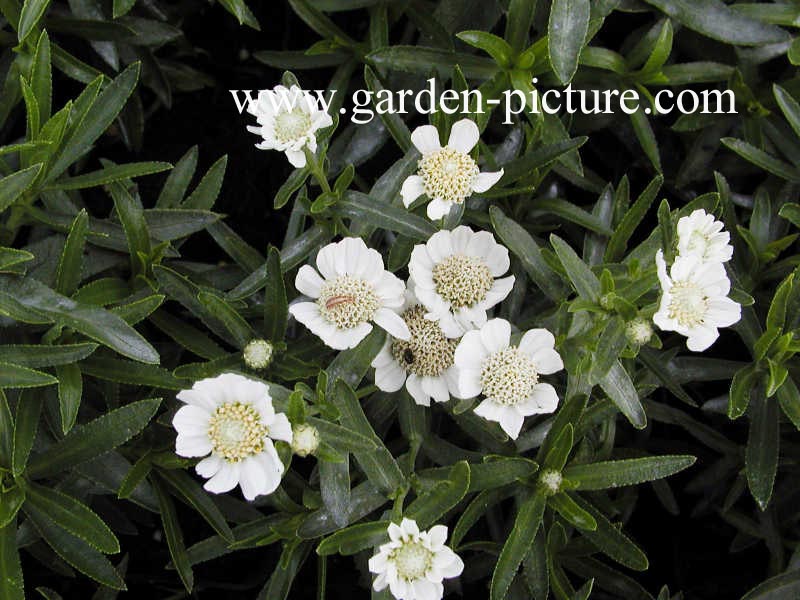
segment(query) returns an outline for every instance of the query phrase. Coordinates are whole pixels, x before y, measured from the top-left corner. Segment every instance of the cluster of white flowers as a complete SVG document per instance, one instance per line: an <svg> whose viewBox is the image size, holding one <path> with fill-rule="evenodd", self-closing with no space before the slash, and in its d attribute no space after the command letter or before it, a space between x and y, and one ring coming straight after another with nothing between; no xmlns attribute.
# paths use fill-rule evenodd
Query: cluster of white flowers
<svg viewBox="0 0 800 600"><path fill-rule="evenodd" d="M687 337L687 349L694 351L704 351L714 343L719 335L718 328L731 326L741 319L741 306L727 296L730 291L730 282L723 264L731 259L733 253L729 233L723 230L723 224L701 208L678 220L677 228L678 240L678 254L668 271L662 250L658 251L655 258L662 292L659 308L652 320L661 330L677 332Z"/></svg>

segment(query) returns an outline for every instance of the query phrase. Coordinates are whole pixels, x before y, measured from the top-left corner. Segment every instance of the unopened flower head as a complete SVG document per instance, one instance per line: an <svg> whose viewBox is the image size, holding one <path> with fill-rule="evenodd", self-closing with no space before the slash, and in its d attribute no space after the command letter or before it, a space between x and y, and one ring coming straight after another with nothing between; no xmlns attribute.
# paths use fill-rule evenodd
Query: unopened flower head
<svg viewBox="0 0 800 600"><path fill-rule="evenodd" d="M186 457L206 457L196 465L197 473L208 480L204 486L206 490L215 493L227 492L239 485L245 498L252 501L258 495L271 494L279 485L284 469L272 440L292 442L292 429L285 414L275 412L267 385L233 373L228 373L198 381L190 389L179 392L177 398L186 404L175 413L173 425L177 432L176 454Z"/></svg>
<svg viewBox="0 0 800 600"><path fill-rule="evenodd" d="M438 133L434 126L426 125L416 128L411 136L412 142L422 155L418 165L418 173L407 178L402 185L401 193L404 204L407 208L423 193L430 199L427 209L427 216L433 220L440 219L449 213L453 205L462 203L474 192L482 193L491 188L503 176L503 170L495 172L480 172L478 165L469 153L479 141L479 131L477 125L469 119L463 119L453 124L446 147L441 146Z"/></svg>
<svg viewBox="0 0 800 600"><path fill-rule="evenodd" d="M543 470L539 478L539 483L544 490L546 495L554 495L560 491L563 480L562 474L558 471L551 469Z"/></svg>
<svg viewBox="0 0 800 600"><path fill-rule="evenodd" d="M656 261L662 293L659 309L653 317L653 322L663 331L675 331L687 337L687 348L693 351L702 351L710 347L719 336L718 328L732 325L741 319L741 306L726 296L730 290L730 283L722 263L718 262L703 262L694 255L678 256L673 263L668 274L663 254L660 249L656 255Z"/></svg>
<svg viewBox="0 0 800 600"><path fill-rule="evenodd" d="M431 399L440 402L447 402L457 389L457 374L454 365L454 355L457 344L455 337L460 337L462 331L458 329L450 332L450 337L442 328L439 321L426 317L427 310L420 304L410 288L406 293L406 301L401 315L409 329L411 336L409 340L388 338L382 349L373 361L372 366L376 369L375 378L376 386L383 391L392 392L398 391L404 385L417 404L429 407Z"/></svg>
<svg viewBox="0 0 800 600"><path fill-rule="evenodd" d="M641 317L637 317L626 323L626 335L630 343L635 346L641 346L649 342L654 333L653 328L647 319Z"/></svg>
<svg viewBox="0 0 800 600"><path fill-rule="evenodd" d="M279 85L271 90L261 90L257 99L250 102L247 108L248 113L256 117L258 126L247 126L249 131L261 136L263 141L255 146L263 150L277 150L285 153L290 163L295 167L300 168L306 166L306 157L303 149L307 147L313 153L317 149L316 131L332 125L332 118L321 106L314 96L294 85L289 88Z"/></svg>
<svg viewBox="0 0 800 600"><path fill-rule="evenodd" d="M508 250L496 242L492 234L486 231L475 232L466 226L460 226L451 231L443 230L432 235L428 242L414 247L409 264L409 271L416 295L432 316L441 322L446 331L464 330L484 324L487 318L487 311L507 297L514 285L514 276L500 277L508 271L510 263Z"/></svg>
<svg viewBox="0 0 800 600"><path fill-rule="evenodd" d="M546 329L531 329L524 334L518 346L510 346L511 328L509 321L501 319L491 319L478 330L468 331L460 341L455 354L455 364L458 369L459 380L458 389L460 397L468 399L482 394L485 398L475 409L475 413L488 420L498 422L503 430L514 440L518 437L525 417L535 414L554 412L559 400L552 385L540 381L539 376L551 374L563 369L563 361L554 348L554 336Z"/></svg>
<svg viewBox="0 0 800 600"><path fill-rule="evenodd" d="M274 350L272 343L263 339L256 339L249 342L245 347L243 351L243 359L248 368L255 370L261 370L267 368L272 361Z"/></svg>
<svg viewBox="0 0 800 600"><path fill-rule="evenodd" d="M291 314L331 347L338 350L355 347L372 329L373 321L397 339L407 340L411 337L407 325L397 312L404 303L405 284L393 274L385 270L382 257L376 250L368 248L361 238L346 238L339 242L329 244L319 251L316 261L317 270L308 265L301 266L294 284L300 292L313 300L294 303L289 308Z"/></svg>
<svg viewBox="0 0 800 600"><path fill-rule="evenodd" d="M316 427L309 424L303 423L293 427L293 434L291 447L294 453L301 457L305 457L309 455L314 454L319 446L320 440L320 434Z"/></svg>
<svg viewBox="0 0 800 600"><path fill-rule="evenodd" d="M459 576L463 570L463 561L445 543L447 536L447 526L437 525L426 531L420 531L415 520L404 518L400 525L390 524L387 531L390 541L380 546L377 552L369 561L369 571L376 575L373 585L374 591L381 591L388 586L393 596L398 600L440 600L444 595L443 580Z"/></svg>
<svg viewBox="0 0 800 600"><path fill-rule="evenodd" d="M723 230L724 224L703 210L699 209L694 211L688 216L680 218L677 225L678 243L678 252L680 256L694 256L702 262L725 262L731 259L733 252L733 248L730 244L730 234Z"/></svg>

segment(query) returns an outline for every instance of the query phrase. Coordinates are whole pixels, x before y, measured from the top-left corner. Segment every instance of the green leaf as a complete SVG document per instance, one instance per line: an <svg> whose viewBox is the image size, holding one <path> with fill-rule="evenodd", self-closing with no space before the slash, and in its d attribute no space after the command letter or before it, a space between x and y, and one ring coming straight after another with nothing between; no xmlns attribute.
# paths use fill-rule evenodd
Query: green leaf
<svg viewBox="0 0 800 600"><path fill-rule="evenodd" d="M203 490L187 473L181 470L169 470L160 469L158 475L176 491L181 499L194 508L213 529L221 536L230 542L234 542L234 536L223 515L211 499L210 495Z"/></svg>
<svg viewBox="0 0 800 600"><path fill-rule="evenodd" d="M83 258L89 221L87 211L83 208L75 218L72 223L61 255L56 274L55 291L66 296L71 296L77 289L82 279Z"/></svg>
<svg viewBox="0 0 800 600"><path fill-rule="evenodd" d="M745 456L745 468L748 486L752 494L762 511L766 509L772 495L778 463L780 438L779 431L779 414L777 404L765 396L763 390L759 385L751 402L751 421Z"/></svg>
<svg viewBox="0 0 800 600"><path fill-rule="evenodd" d="M571 80L578 68L578 60L587 35L590 16L590 0L554 0L551 7L548 25L548 55L556 78L565 86Z"/></svg>
<svg viewBox="0 0 800 600"><path fill-rule="evenodd" d="M220 158L211 166L193 191L181 206L186 209L199 209L210 210L216 201L222 186L224 176L227 164L227 154Z"/></svg>
<svg viewBox="0 0 800 600"><path fill-rule="evenodd" d="M736 372L731 381L729 396L728 413L728 418L735 419L741 416L747 409L749 405L752 390L760 374L755 364L750 364Z"/></svg>
<svg viewBox="0 0 800 600"><path fill-rule="evenodd" d="M157 366L139 363L103 356L95 356L80 363L80 369L85 374L99 379L132 385L152 387L171 390L179 390L184 387L184 383L167 370Z"/></svg>
<svg viewBox="0 0 800 600"><path fill-rule="evenodd" d="M733 138L722 138L722 143L748 161L765 170L791 182L800 182L800 171L791 165L770 155L749 143L744 141Z"/></svg>
<svg viewBox="0 0 800 600"><path fill-rule="evenodd" d="M600 336L597 347L599 351L594 354L589 378L590 384L596 384L607 375L627 344L626 329L621 317L615 316L608 320L607 324Z"/></svg>
<svg viewBox="0 0 800 600"><path fill-rule="evenodd" d="M550 239L552 245L569 278L579 295L585 299L594 302L598 302L600 294L600 282L586 263L582 261L571 247L564 240L552 233Z"/></svg>
<svg viewBox="0 0 800 600"><path fill-rule="evenodd" d="M140 63L136 62L130 65L98 94L94 102L87 103L86 110L86 116L79 120L75 129L71 131L62 148L55 159L48 172L48 180L51 181L63 173L66 168L86 152L89 148L107 129L122 110L135 87L139 77ZM75 101L76 113L80 114L77 109L79 102ZM88 95L87 100L92 97Z"/></svg>
<svg viewBox="0 0 800 600"><path fill-rule="evenodd" d="M500 180L501 184L512 183L530 175L531 171L548 166L561 157L576 150L585 144L588 139L586 136L562 140L541 146L503 165L504 173Z"/></svg>
<svg viewBox="0 0 800 600"><path fill-rule="evenodd" d="M404 477L394 458L376 434L368 420L353 390L343 380L339 379L335 383L332 401L340 413L342 425L372 440L376 444L376 449L368 452L354 451L354 456L368 478L376 487L389 493L393 493L404 484Z"/></svg>
<svg viewBox="0 0 800 600"><path fill-rule="evenodd" d="M609 371L599 380L599 385L611 400L634 427L642 430L647 424L647 418L636 389L627 371L617 359Z"/></svg>
<svg viewBox="0 0 800 600"><path fill-rule="evenodd" d="M149 399L135 402L108 412L88 423L74 428L67 436L50 447L44 452L33 457L29 463L26 474L33 479L56 474L86 461L91 460L125 443L142 430L149 422L161 404L161 399Z"/></svg>
<svg viewBox="0 0 800 600"><path fill-rule="evenodd" d="M120 552L119 541L102 519L88 507L74 498L57 490L31 483L25 484L26 502L31 504L40 512L47 515L54 523L106 555Z"/></svg>
<svg viewBox="0 0 800 600"><path fill-rule="evenodd" d="M0 246L0 271L16 273L24 272L24 267L21 267L22 264L34 260L35 256L31 253L23 250L19 250ZM20 271L20 266L23 271Z"/></svg>
<svg viewBox="0 0 800 600"><path fill-rule="evenodd" d="M56 374L58 378L58 388L59 408L61 419L62 432L66 434L75 424L80 406L83 390L83 383L81 369L75 364L64 364L56 367Z"/></svg>
<svg viewBox="0 0 800 600"><path fill-rule="evenodd" d="M360 192L350 191L345 193L344 199L338 202L335 206L336 213L342 216L377 227L390 230L409 237L416 240L425 241L437 230L430 221L407 211L406 209L387 204L381 203Z"/></svg>
<svg viewBox="0 0 800 600"><path fill-rule="evenodd" d="M4 211L21 197L28 189L39 174L42 168L42 164L37 164L0 179L0 214Z"/></svg>
<svg viewBox="0 0 800 600"><path fill-rule="evenodd" d="M0 596L5 600L25 600L23 577L17 546L16 537L17 528L15 522L11 522L0 529Z"/></svg>
<svg viewBox="0 0 800 600"><path fill-rule="evenodd" d="M733 45L754 46L787 41L788 33L776 27L753 20L730 8L719 0L643 0L647 3L659 9L669 16L688 28L712 39Z"/></svg>
<svg viewBox="0 0 800 600"><path fill-rule="evenodd" d="M778 104L785 117L797 136L800 137L800 105L781 85L773 84L773 93Z"/></svg>
<svg viewBox="0 0 800 600"><path fill-rule="evenodd" d="M470 467L466 461L460 461L453 466L447 480L439 482L426 492L417 497L405 510L405 515L416 520L421 529L426 529L433 525L448 511L461 501L469 489L470 483Z"/></svg>
<svg viewBox="0 0 800 600"><path fill-rule="evenodd" d="M417 46L394 45L378 49L368 54L366 58L374 67L420 74L429 75L432 70L436 70L441 77L448 77L458 64L466 78L483 80L490 79L496 74L498 67L493 61L487 58L430 47Z"/></svg>
<svg viewBox="0 0 800 600"><path fill-rule="evenodd" d="M47 373L9 363L0 362L0 388L23 388L38 387L56 384L57 379Z"/></svg>
<svg viewBox="0 0 800 600"><path fill-rule="evenodd" d="M662 173L662 168L658 143L647 115L644 110L637 110L629 115L634 132L640 144L646 155L657 172Z"/></svg>
<svg viewBox="0 0 800 600"><path fill-rule="evenodd" d="M378 521L374 522L357 524L343 529L322 540L316 549L317 555L324 556L338 554L345 556L356 554L361 551L375 546L389 539L387 531L390 521Z"/></svg>
<svg viewBox="0 0 800 600"><path fill-rule="evenodd" d="M550 300L559 301L563 296L564 290L554 272L542 256L541 248L527 231L515 221L507 217L499 207L493 206L490 209L490 216L493 228L500 239L521 262L523 267L530 278L544 293Z"/></svg>
<svg viewBox="0 0 800 600"><path fill-rule="evenodd" d="M19 20L17 27L19 44L22 44L35 29L37 25L49 6L51 0L25 0L23 4Z"/></svg>
<svg viewBox="0 0 800 600"><path fill-rule="evenodd" d="M47 512L43 511L34 504L26 502L23 509L36 529L47 543L62 559L81 572L102 584L111 588L121 590L126 589L123 579L105 556L81 539L75 536L55 523Z"/></svg>
<svg viewBox="0 0 800 600"><path fill-rule="evenodd" d="M490 596L491 600L504 600L518 569L531 547L537 531L541 524L546 503L545 495L539 493L534 493L521 504L511 531L502 548L492 577Z"/></svg>
<svg viewBox="0 0 800 600"><path fill-rule="evenodd" d="M264 336L273 342L282 342L285 336L288 322L288 308L287 299L280 259L280 253L275 247L269 247L267 262L267 281L264 302Z"/></svg>
<svg viewBox="0 0 800 600"><path fill-rule="evenodd" d="M638 571L645 571L648 567L648 560L642 551L598 510L588 502L578 495L573 495L572 498L578 506L593 517L597 525L596 530L582 530L581 534L586 537L600 550L612 559L629 568Z"/></svg>
<svg viewBox="0 0 800 600"><path fill-rule="evenodd" d="M22 393L19 398L14 423L14 430L12 450L12 474L17 477L24 472L37 433L39 420L43 403L43 395L35 393Z"/></svg>
<svg viewBox="0 0 800 600"><path fill-rule="evenodd" d="M245 347L248 342L256 337L251 327L247 322L230 303L216 294L211 292L201 291L197 297L198 301L204 306L209 313L214 315L219 319L235 341L239 350Z"/></svg>
<svg viewBox="0 0 800 600"><path fill-rule="evenodd" d="M663 176L657 175L648 185L625 214L609 240L607 246L604 258L605 262L616 262L622 258L627 247L628 242L641 222L655 199L664 181Z"/></svg>
<svg viewBox="0 0 800 600"><path fill-rule="evenodd" d="M57 323L61 326L73 329L129 358L142 362L155 364L159 362L159 356L155 349L135 330L120 317L103 309L80 304L55 292L36 280L29 278L20 279L0 276L0 293L5 293L26 309L32 310Z"/></svg>
<svg viewBox="0 0 800 600"><path fill-rule="evenodd" d="M575 502L567 493L562 492L554 495L548 499L548 504L555 510L570 524L581 530L588 530L593 531L597 529L597 524L594 518L580 507Z"/></svg>
<svg viewBox="0 0 800 600"><path fill-rule="evenodd" d="M153 485L158 501L160 515L172 562L187 592L191 593L194 583L194 575L187 555L182 533L174 504L161 483L154 477Z"/></svg>
<svg viewBox="0 0 800 600"><path fill-rule="evenodd" d="M46 31L43 31L39 37L34 55L29 81L39 109L39 123L45 123L50 118L52 107L52 81L51 54L49 38Z"/></svg>
<svg viewBox="0 0 800 600"><path fill-rule="evenodd" d="M482 50L491 56L494 61L500 66L505 68L511 65L512 56L514 52L510 45L503 39L493 34L484 31L476 30L469 30L455 34L459 39L472 46Z"/></svg>
<svg viewBox="0 0 800 600"><path fill-rule="evenodd" d="M584 490L600 490L638 484L665 478L683 470L694 464L696 457L684 455L674 456L658 456L612 461L604 461L578 465L570 465L562 472L565 478L576 485L575 489Z"/></svg>
<svg viewBox="0 0 800 600"><path fill-rule="evenodd" d="M574 442L573 427L572 423L567 423L559 434L557 438L555 438L551 447L544 458L542 470L552 470L561 472L566 463L572 448Z"/></svg>
<svg viewBox="0 0 800 600"><path fill-rule="evenodd" d="M0 490L0 528L4 528L14 520L23 504L25 500L25 494L22 488L17 485L5 490Z"/></svg>
<svg viewBox="0 0 800 600"><path fill-rule="evenodd" d="M156 202L156 208L167 209L176 207L180 205L189 186L197 165L198 155L198 146L193 146L181 157L170 172Z"/></svg>
<svg viewBox="0 0 800 600"><path fill-rule="evenodd" d="M794 569L772 577L764 581L746 593L741 600L788 600L800 596L800 570Z"/></svg>
<svg viewBox="0 0 800 600"><path fill-rule="evenodd" d="M48 185L46 189L74 190L101 186L126 179L158 173L172 168L171 163L159 162L141 162L119 165L111 165L99 170L77 176L60 179Z"/></svg>
<svg viewBox="0 0 800 600"><path fill-rule="evenodd" d="M405 153L409 151L413 145L411 141L411 133L400 115L393 112L383 111L379 111L378 115L401 150ZM372 93L374 99L381 91L385 89L373 70L366 64L364 71L364 79L368 88Z"/></svg>

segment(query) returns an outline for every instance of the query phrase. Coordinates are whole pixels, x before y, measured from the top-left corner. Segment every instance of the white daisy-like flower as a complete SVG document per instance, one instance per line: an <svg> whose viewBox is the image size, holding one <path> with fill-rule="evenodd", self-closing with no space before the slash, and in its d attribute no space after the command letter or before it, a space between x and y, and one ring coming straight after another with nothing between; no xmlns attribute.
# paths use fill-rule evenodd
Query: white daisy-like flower
<svg viewBox="0 0 800 600"><path fill-rule="evenodd" d="M703 262L726 262L732 258L733 248L730 244L730 233L723 230L724 225L721 221L715 220L714 216L701 209L693 211L689 216L680 218L677 225L678 243L678 253L682 256L696 256Z"/></svg>
<svg viewBox="0 0 800 600"><path fill-rule="evenodd" d="M554 335L545 329L531 329L524 334L518 346L510 346L511 328L510 323L503 319L491 319L481 329L467 332L458 345L455 355L455 364L459 371L459 392L462 398L471 398L482 394L485 398L473 411L487 420L498 422L503 430L514 440L518 437L525 417L535 414L550 413L556 409L559 397L551 384L539 382L539 376L551 374L563 369L562 359L554 348Z"/></svg>
<svg viewBox="0 0 800 600"><path fill-rule="evenodd" d="M431 399L440 402L446 402L456 393L458 380L454 362L455 347L464 330L456 328L445 331L439 321L426 317L427 311L418 301L412 290L408 289L401 315L412 336L407 340L388 338L383 347L371 364L375 369L375 383L378 388L386 392L396 392L405 384L408 391L418 405L430 406Z"/></svg>
<svg viewBox="0 0 800 600"><path fill-rule="evenodd" d="M413 247L409 265L409 271L416 295L429 312L449 331L459 327L465 330L485 324L487 317L487 311L507 297L513 287L515 276L500 278L510 267L508 250L496 242L493 235L486 231L473 232L468 226L460 226L451 231L443 230L436 233L425 243Z"/></svg>
<svg viewBox="0 0 800 600"><path fill-rule="evenodd" d="M250 102L246 111L256 117L258 125L246 127L250 132L261 136L264 140L255 146L263 150L275 150L284 152L292 165L297 168L306 166L306 157L302 148L307 147L312 153L316 151L317 145L315 131L332 125L332 117L320 106L318 98L294 85L288 88L280 84L271 90L261 90L257 99Z"/></svg>
<svg viewBox="0 0 800 600"><path fill-rule="evenodd" d="M432 125L424 125L416 128L411 135L412 142L422 155L418 165L418 174L410 176L403 183L401 193L404 205L408 207L423 193L431 200L426 209L428 217L433 220L440 219L449 213L453 205L462 203L475 192L482 193L494 186L503 175L503 170L495 172L480 172L478 165L469 154L479 140L479 129L471 119L463 119L453 124L447 144L441 147L437 129Z"/></svg>
<svg viewBox="0 0 800 600"><path fill-rule="evenodd" d="M179 392L176 397L186 404L175 413L172 423L177 432L176 453L184 457L206 457L196 465L197 473L208 480L203 487L213 493L225 493L239 485L245 498L251 500L258 496L272 493L280 483L284 468L272 440L292 442L292 429L285 414L275 412L267 384L232 373L225 373L213 378L197 381L190 389Z"/></svg>
<svg viewBox="0 0 800 600"><path fill-rule="evenodd" d="M463 572L464 564L460 557L445 544L448 531L447 526L437 525L426 531L420 531L416 522L411 519L403 518L401 524L390 524L387 531L390 541L380 546L377 552L369 561L369 571L376 575L373 585L374 591L381 591L388 586L393 596L398 600L440 600L444 595L443 580L457 577Z"/></svg>
<svg viewBox="0 0 800 600"><path fill-rule="evenodd" d="M656 257L658 275L662 290L660 306L653 318L654 323L663 331L675 331L687 337L687 346L690 351L702 351L710 347L719 336L718 328L731 326L741 318L741 306L727 296L730 290L730 283L722 263L718 262L703 262L699 257L692 255L677 256L668 273L662 251L658 250Z"/></svg>
<svg viewBox="0 0 800 600"><path fill-rule="evenodd" d="M317 270L308 265L302 266L297 273L295 285L300 292L314 300L294 303L289 308L291 314L330 347L339 350L355 347L371 332L373 321L397 339L408 340L411 336L405 322L397 312L404 304L405 284L393 274L385 269L382 257L376 250L368 248L362 239L350 237L327 245L320 250L316 259Z"/></svg>

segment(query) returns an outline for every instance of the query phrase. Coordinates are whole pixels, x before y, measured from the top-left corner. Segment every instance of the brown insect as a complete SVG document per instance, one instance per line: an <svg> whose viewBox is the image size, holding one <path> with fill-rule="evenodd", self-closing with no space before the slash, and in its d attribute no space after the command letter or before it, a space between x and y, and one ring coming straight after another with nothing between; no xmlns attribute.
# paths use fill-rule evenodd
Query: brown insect
<svg viewBox="0 0 800 600"><path fill-rule="evenodd" d="M330 310L339 305L344 304L350 302L354 302L355 300L354 296L350 295L336 295L338 296L333 296L326 301L325 306L326 310Z"/></svg>

